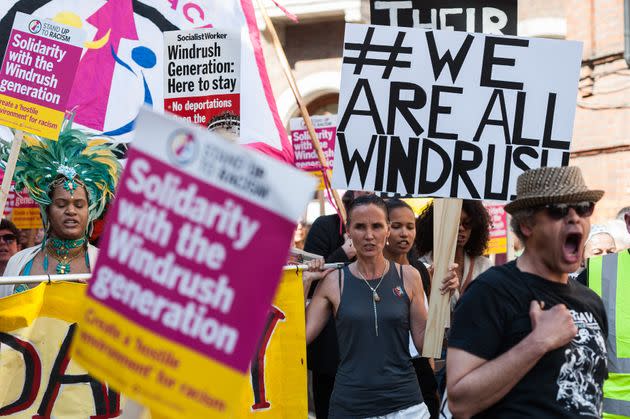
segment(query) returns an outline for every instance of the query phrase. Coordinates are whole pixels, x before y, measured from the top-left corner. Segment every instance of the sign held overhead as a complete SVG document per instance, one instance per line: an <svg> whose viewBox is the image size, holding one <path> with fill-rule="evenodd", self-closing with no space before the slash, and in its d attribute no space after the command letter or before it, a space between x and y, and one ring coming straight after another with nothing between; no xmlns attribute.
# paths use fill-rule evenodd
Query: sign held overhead
<svg viewBox="0 0 630 419"><path fill-rule="evenodd" d="M581 56L581 42L535 39L454 32L348 24L346 28L335 157L332 183L335 188L385 192L427 196L508 201L514 193L517 175L530 168L566 165L569 159Z"/></svg>
<svg viewBox="0 0 630 419"><path fill-rule="evenodd" d="M0 74L0 124L47 138L57 139L61 130L66 108L78 63L82 52L82 46L85 36L84 31L78 28L60 24L49 19L44 19L18 12L15 16L14 24L9 37Z"/></svg>

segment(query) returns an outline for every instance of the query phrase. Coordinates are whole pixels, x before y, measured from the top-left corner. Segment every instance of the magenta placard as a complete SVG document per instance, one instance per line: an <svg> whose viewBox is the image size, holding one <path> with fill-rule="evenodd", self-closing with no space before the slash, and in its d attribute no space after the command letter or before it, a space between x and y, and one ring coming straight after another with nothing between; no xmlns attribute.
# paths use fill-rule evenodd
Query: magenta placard
<svg viewBox="0 0 630 419"><path fill-rule="evenodd" d="M299 169L307 171L318 171L322 169L316 153L312 145L309 134L307 130L300 130L298 131L292 131L291 136L293 144L295 157L295 166ZM322 150L327 159L331 168L334 155L335 135L336 131L336 127L328 127L324 128L315 128Z"/></svg>
<svg viewBox="0 0 630 419"><path fill-rule="evenodd" d="M491 239L496 238L500 238L507 237L507 215L504 209L504 205L498 204L484 204L490 216L491 228L489 232L489 236Z"/></svg>
<svg viewBox="0 0 630 419"><path fill-rule="evenodd" d="M0 93L29 102L64 112L66 109L66 105L74 79L74 76L83 48L35 35L19 30L13 29L10 34L0 75Z"/></svg>
<svg viewBox="0 0 630 419"><path fill-rule="evenodd" d="M88 292L91 297L143 327L219 361L241 372L246 372L257 340L269 307L268 302L273 298L287 254L288 240L294 227L290 221L237 196L199 180L136 149L131 149L126 170L120 182L116 200L106 220L109 226L101 244L101 252ZM264 240L264 254L260 251Z"/></svg>

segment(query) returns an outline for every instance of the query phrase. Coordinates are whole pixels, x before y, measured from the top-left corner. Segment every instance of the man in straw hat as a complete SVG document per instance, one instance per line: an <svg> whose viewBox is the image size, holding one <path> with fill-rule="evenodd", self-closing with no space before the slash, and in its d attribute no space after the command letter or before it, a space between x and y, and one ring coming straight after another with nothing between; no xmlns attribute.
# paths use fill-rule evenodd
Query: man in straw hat
<svg viewBox="0 0 630 419"><path fill-rule="evenodd" d="M590 230L590 216L604 192L587 188L578 167L531 169L523 174L517 180L517 198L504 208L512 215L512 229L525 245L524 253L515 261L488 270L474 281L456 309L449 339L447 378L450 408L456 418L515 418L526 417L549 418L602 417L602 384L607 375L605 340L608 332L605 311L600 299L593 291L573 280L569 281L568 274L579 267L585 242Z"/></svg>

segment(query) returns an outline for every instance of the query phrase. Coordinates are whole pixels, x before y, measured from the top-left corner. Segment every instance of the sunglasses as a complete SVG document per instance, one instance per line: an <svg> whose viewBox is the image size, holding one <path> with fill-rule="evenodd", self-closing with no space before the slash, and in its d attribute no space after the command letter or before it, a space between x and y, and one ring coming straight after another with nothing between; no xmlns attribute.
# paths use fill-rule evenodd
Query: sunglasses
<svg viewBox="0 0 630 419"><path fill-rule="evenodd" d="M13 234L7 234L3 235L0 235L0 241L1 241L7 244L11 244L15 242L16 240L16 236Z"/></svg>
<svg viewBox="0 0 630 419"><path fill-rule="evenodd" d="M539 209L545 209L549 217L555 220L559 220L562 219L568 215L570 209L574 210L578 216L582 218L591 216L593 213L595 207L595 203L591 202L585 201L581 202L572 204L550 204L544 205L539 207Z"/></svg>

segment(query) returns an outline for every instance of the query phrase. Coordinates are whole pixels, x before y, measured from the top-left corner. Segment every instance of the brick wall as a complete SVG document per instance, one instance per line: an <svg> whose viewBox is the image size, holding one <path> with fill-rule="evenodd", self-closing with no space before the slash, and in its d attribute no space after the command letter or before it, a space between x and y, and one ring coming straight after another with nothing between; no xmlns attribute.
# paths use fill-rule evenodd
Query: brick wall
<svg viewBox="0 0 630 419"><path fill-rule="evenodd" d="M529 19L545 17L558 17L560 18L565 17L566 0L520 0L518 3L518 11L519 21L523 21ZM582 0L585 2L588 0Z"/></svg>
<svg viewBox="0 0 630 419"><path fill-rule="evenodd" d="M572 147L573 155L570 163L580 166L589 185L606 191L606 195L598 207L593 221L598 222L614 217L619 209L630 204L630 182L627 175L630 165L630 71L622 57L623 49L623 0L567 0L567 38L582 41L584 45L580 87Z"/></svg>

